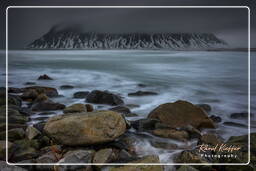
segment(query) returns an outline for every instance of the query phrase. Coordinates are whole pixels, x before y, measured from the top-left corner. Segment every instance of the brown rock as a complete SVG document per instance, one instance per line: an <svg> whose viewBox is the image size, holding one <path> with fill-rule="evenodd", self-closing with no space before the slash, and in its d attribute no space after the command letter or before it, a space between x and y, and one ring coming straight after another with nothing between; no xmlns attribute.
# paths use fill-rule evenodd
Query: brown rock
<svg viewBox="0 0 256 171"><path fill-rule="evenodd" d="M166 138L169 138L178 140L182 141L186 141L189 137L188 133L185 131L180 131L173 129L156 129L151 132L154 134L154 135Z"/></svg>
<svg viewBox="0 0 256 171"><path fill-rule="evenodd" d="M157 119L166 124L172 127L177 128L182 127L187 125L191 125L196 128L215 128L215 126L213 122L202 109L188 102L184 101L175 101L177 102L163 104L159 106L152 111L150 113L148 116L149 118L153 118Z"/></svg>
<svg viewBox="0 0 256 171"><path fill-rule="evenodd" d="M81 103L77 104L74 104L65 108L63 111L65 113L75 113L86 112L86 108L84 104L79 104Z"/></svg>

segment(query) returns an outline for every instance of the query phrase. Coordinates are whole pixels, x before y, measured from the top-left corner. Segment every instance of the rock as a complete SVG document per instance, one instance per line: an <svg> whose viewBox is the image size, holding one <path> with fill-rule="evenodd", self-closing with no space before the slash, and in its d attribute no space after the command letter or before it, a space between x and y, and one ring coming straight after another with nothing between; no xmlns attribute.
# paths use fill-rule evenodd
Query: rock
<svg viewBox="0 0 256 171"><path fill-rule="evenodd" d="M157 141L150 141L150 143L153 147L158 148L164 149L171 150L177 149L179 147L177 145L173 143L169 143Z"/></svg>
<svg viewBox="0 0 256 171"><path fill-rule="evenodd" d="M74 104L72 105L67 107L62 111L65 113L74 113L87 112L87 110L84 104Z"/></svg>
<svg viewBox="0 0 256 171"><path fill-rule="evenodd" d="M129 108L136 108L140 107L140 105L134 104L126 104L125 106Z"/></svg>
<svg viewBox="0 0 256 171"><path fill-rule="evenodd" d="M135 160L135 156L134 158L130 153L123 149L119 151L121 152L118 153L118 157L117 158L118 162L124 163L129 162L133 160Z"/></svg>
<svg viewBox="0 0 256 171"><path fill-rule="evenodd" d="M200 171L195 168L191 166L185 165L182 166L177 169L177 171Z"/></svg>
<svg viewBox="0 0 256 171"><path fill-rule="evenodd" d="M109 163L116 160L117 158L117 154L112 150L114 149L108 148L104 149L102 149L96 152L93 159L93 163ZM102 165L97 165L96 168L98 169L102 168Z"/></svg>
<svg viewBox="0 0 256 171"><path fill-rule="evenodd" d="M127 166L122 166L110 168L109 171L164 171L164 170L163 166L159 165L125 165ZM141 159L131 162L131 164L134 163L160 163L159 158L159 157L155 155L150 155L152 156L146 156Z"/></svg>
<svg viewBox="0 0 256 171"><path fill-rule="evenodd" d="M40 75L38 78L38 80L54 80L52 78L45 74L44 75Z"/></svg>
<svg viewBox="0 0 256 171"><path fill-rule="evenodd" d="M71 85L63 85L59 87L61 88L59 89L73 89L75 87Z"/></svg>
<svg viewBox="0 0 256 171"><path fill-rule="evenodd" d="M39 156L36 160L37 163L54 163L58 162L59 158L58 159L58 154L57 154L52 151L51 151L47 152L48 153L41 155L43 156ZM59 157L61 157L60 154Z"/></svg>
<svg viewBox="0 0 256 171"><path fill-rule="evenodd" d="M37 123L32 126L34 127L42 133L44 130L45 129L43 129L46 123L47 122L42 121L42 122Z"/></svg>
<svg viewBox="0 0 256 171"><path fill-rule="evenodd" d="M65 108L65 105L58 103L56 103L50 100L45 100L47 101L44 101L33 104L31 108L32 108L32 111L44 111L57 110L61 110Z"/></svg>
<svg viewBox="0 0 256 171"><path fill-rule="evenodd" d="M231 118L236 119L247 119L249 114L247 113L249 112L242 112L240 113L232 113L230 116ZM250 115L253 116L253 114Z"/></svg>
<svg viewBox="0 0 256 171"><path fill-rule="evenodd" d="M94 110L93 105L89 104L85 104L85 105L87 112L92 112Z"/></svg>
<svg viewBox="0 0 256 171"><path fill-rule="evenodd" d="M169 138L182 141L186 141L189 137L189 134L185 131L180 131L173 129L156 129L152 131L153 134L157 136L159 136L165 138Z"/></svg>
<svg viewBox="0 0 256 171"><path fill-rule="evenodd" d="M135 154L136 136L135 138L134 135L130 133L126 133L120 137L115 141L110 143L111 145L111 147L116 148L121 150L123 149L127 151L131 154Z"/></svg>
<svg viewBox="0 0 256 171"><path fill-rule="evenodd" d="M26 171L28 170L24 169L21 167L16 166L7 164L6 161L0 161L0 170L3 171Z"/></svg>
<svg viewBox="0 0 256 171"><path fill-rule="evenodd" d="M207 113L211 111L211 106L207 104L197 104L195 105L206 111Z"/></svg>
<svg viewBox="0 0 256 171"><path fill-rule="evenodd" d="M24 91L34 90L39 94L43 93L47 95L45 96L52 97L56 97L58 96L58 92L57 89L49 87L37 86L33 86L24 88L23 87Z"/></svg>
<svg viewBox="0 0 256 171"><path fill-rule="evenodd" d="M48 120L44 128L45 132L53 138L59 142L65 145L75 146L76 145L87 145L108 142L112 141L116 138L123 134L126 130L126 123L122 116L116 112L110 111L98 111L96 112L82 113L70 114L62 115L53 117Z"/></svg>
<svg viewBox="0 0 256 171"><path fill-rule="evenodd" d="M124 114L126 114L131 113L130 109L124 106L116 106L118 107L110 108L109 110Z"/></svg>
<svg viewBox="0 0 256 171"><path fill-rule="evenodd" d="M39 134L40 136L41 132L32 126L28 126L26 130L26 137L30 140L36 138Z"/></svg>
<svg viewBox="0 0 256 171"><path fill-rule="evenodd" d="M198 129L201 128L215 128L215 126L213 122L202 109L188 102L184 101L175 101L177 102L163 104L159 106L149 113L148 118L152 118L160 120L161 122L166 124L174 128L181 127L188 125L192 125L194 127Z"/></svg>
<svg viewBox="0 0 256 171"><path fill-rule="evenodd" d="M128 93L128 96L144 96L153 95L157 95L159 94L155 92L145 91L139 91L132 93Z"/></svg>
<svg viewBox="0 0 256 171"><path fill-rule="evenodd" d="M26 91L20 96L22 100L28 101L32 101L31 102L35 100L37 98L38 94L38 92L36 90L32 89L27 91Z"/></svg>
<svg viewBox="0 0 256 171"><path fill-rule="evenodd" d="M47 95L43 93L42 93L40 94L39 94L33 102L33 103L37 103L45 101L49 99Z"/></svg>
<svg viewBox="0 0 256 171"><path fill-rule="evenodd" d="M9 154L8 153L8 158L10 158L12 153L13 153L14 150L12 150L13 146L14 146L13 143L10 142L5 140L1 140L0 143L0 160L5 160L6 158L6 142L8 142L8 145L7 146Z"/></svg>
<svg viewBox="0 0 256 171"><path fill-rule="evenodd" d="M139 87L144 87L142 88L147 87L147 85L139 83L139 84L136 85Z"/></svg>
<svg viewBox="0 0 256 171"><path fill-rule="evenodd" d="M27 125L25 124L20 124L8 123L8 128L9 130L15 128L21 128L26 129ZM6 123L0 123L0 130L4 130L6 129ZM6 131L2 131L4 132Z"/></svg>
<svg viewBox="0 0 256 171"><path fill-rule="evenodd" d="M9 130L8 131L8 141L13 141L17 140L22 139L25 137L25 131L21 128L14 128ZM5 139L6 133L7 132L3 131L0 133L0 139L3 139L1 140Z"/></svg>
<svg viewBox="0 0 256 171"><path fill-rule="evenodd" d="M77 92L73 94L73 98L77 98L82 99L86 98L89 93L89 91L80 91L78 92Z"/></svg>
<svg viewBox="0 0 256 171"><path fill-rule="evenodd" d="M12 95L8 94L8 104L11 105L9 104L15 105L21 107L22 103L22 101L20 97L15 95ZM5 104L5 99L4 101L4 106Z"/></svg>
<svg viewBox="0 0 256 171"><path fill-rule="evenodd" d="M19 113L19 111L11 109L10 107L8 110L8 123L20 124L24 124L29 120L27 116L24 116ZM6 121L6 110L0 110L0 121L1 123L5 123Z"/></svg>
<svg viewBox="0 0 256 171"><path fill-rule="evenodd" d="M199 141L198 144L203 144L215 146L217 145L221 145L223 142L217 135L209 133L203 135L202 136Z"/></svg>
<svg viewBox="0 0 256 171"><path fill-rule="evenodd" d="M248 126L244 124L233 122L223 122L224 125L236 127L240 127L247 128Z"/></svg>
<svg viewBox="0 0 256 171"><path fill-rule="evenodd" d="M222 121L221 117L215 115L211 115L210 118L214 121L212 122L218 123Z"/></svg>
<svg viewBox="0 0 256 171"><path fill-rule="evenodd" d="M64 156L59 162L60 163L92 163L92 159L95 152L94 150L74 150L76 151L71 151L67 152ZM67 165L65 166L63 165L58 168L61 170L77 170L82 169L86 170L86 169L90 168L90 166L74 165Z"/></svg>
<svg viewBox="0 0 256 171"><path fill-rule="evenodd" d="M183 151L175 157L174 162L177 163L208 163L208 161L199 154L198 150L186 150L184 151Z"/></svg>
<svg viewBox="0 0 256 171"><path fill-rule="evenodd" d="M201 136L201 132L197 129L190 125L186 125L188 126L182 127L178 130L182 130L185 131L189 133L189 137L192 138L200 138Z"/></svg>
<svg viewBox="0 0 256 171"><path fill-rule="evenodd" d="M134 113L128 113L123 115L126 117L135 117L140 116L138 114Z"/></svg>
<svg viewBox="0 0 256 171"><path fill-rule="evenodd" d="M23 90L19 88L9 87L8 88L8 93L22 93L23 91Z"/></svg>
<svg viewBox="0 0 256 171"><path fill-rule="evenodd" d="M25 85L35 85L37 83L33 82L26 82Z"/></svg>
<svg viewBox="0 0 256 171"><path fill-rule="evenodd" d="M117 105L122 105L124 103L122 99L117 95L114 94L107 91L103 91L95 90L91 92L87 95L86 100L87 102L92 103L100 104Z"/></svg>
<svg viewBox="0 0 256 171"><path fill-rule="evenodd" d="M131 121L131 126L135 129L139 131L143 131L154 130L155 128L156 123L159 123L159 120L155 119L148 118L144 119L141 119L133 121Z"/></svg>
<svg viewBox="0 0 256 171"><path fill-rule="evenodd" d="M32 159L38 157L38 153L36 149L40 148L40 147L39 143L35 140L31 140L24 139L16 141L13 143L18 146L17 147L17 148L11 159L14 162L18 162L24 160Z"/></svg>

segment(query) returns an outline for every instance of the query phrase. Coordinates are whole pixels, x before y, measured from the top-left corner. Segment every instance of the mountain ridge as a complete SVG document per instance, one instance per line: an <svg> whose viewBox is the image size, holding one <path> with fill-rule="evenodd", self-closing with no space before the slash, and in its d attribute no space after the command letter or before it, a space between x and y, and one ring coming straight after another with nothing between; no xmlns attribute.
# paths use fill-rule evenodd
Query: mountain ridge
<svg viewBox="0 0 256 171"><path fill-rule="evenodd" d="M206 49L210 49L223 48L227 47L227 43L224 41L218 38L212 33L108 33L80 32L77 30L67 29L69 30L57 30L53 28L50 31L41 37L35 40L26 47L28 49L93 49L156 49L189 50Z"/></svg>

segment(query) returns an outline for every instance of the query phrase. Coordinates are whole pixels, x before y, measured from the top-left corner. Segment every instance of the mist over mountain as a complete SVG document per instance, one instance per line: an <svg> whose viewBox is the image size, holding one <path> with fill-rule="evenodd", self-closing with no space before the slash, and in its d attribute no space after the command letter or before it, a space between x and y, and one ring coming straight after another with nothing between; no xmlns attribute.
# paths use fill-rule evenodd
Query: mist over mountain
<svg viewBox="0 0 256 171"><path fill-rule="evenodd" d="M65 27L58 25L56 25L50 29L48 33L37 39L28 45L26 48L31 49L168 49L179 50L202 49L223 48L227 48L227 43L217 37L211 33L140 33L106 33L84 32L79 27L73 26Z"/></svg>

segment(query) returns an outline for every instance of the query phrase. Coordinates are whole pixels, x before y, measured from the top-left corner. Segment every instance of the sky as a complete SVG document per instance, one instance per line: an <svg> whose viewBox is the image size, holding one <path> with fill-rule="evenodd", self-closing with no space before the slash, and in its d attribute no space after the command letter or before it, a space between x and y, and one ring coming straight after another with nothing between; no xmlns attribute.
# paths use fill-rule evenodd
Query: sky
<svg viewBox="0 0 256 171"><path fill-rule="evenodd" d="M58 28L74 27L84 32L115 33L130 33L134 32L161 33L213 33L218 37L226 41L232 47L247 47L248 37L248 8L209 8L205 9L201 8L167 8L163 9L155 8L99 8L75 8L61 8L8 8L8 40L10 49L21 49L36 39L47 33L53 26L58 26ZM59 1L55 0L35 1L37 2L20 0L5 4L1 8L0 18L4 19L4 8L11 5L131 5L131 4L124 0L114 1L108 1L108 4L104 1L71 1L65 0ZM218 4L216 1L200 0L186 1L157 1L163 3L154 4L151 0L137 1L133 5L195 5L246 5L251 8L252 18L255 16L255 8L252 3L245 3L246 1L227 1ZM255 40L256 32L255 22L251 22L251 39ZM5 23L1 20L0 31L1 37L5 35ZM4 38L0 40L0 48L5 48ZM256 47L256 42L252 40L251 47Z"/></svg>

